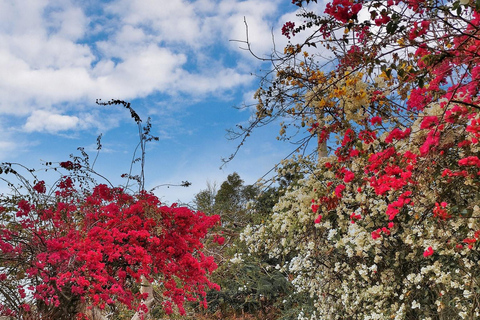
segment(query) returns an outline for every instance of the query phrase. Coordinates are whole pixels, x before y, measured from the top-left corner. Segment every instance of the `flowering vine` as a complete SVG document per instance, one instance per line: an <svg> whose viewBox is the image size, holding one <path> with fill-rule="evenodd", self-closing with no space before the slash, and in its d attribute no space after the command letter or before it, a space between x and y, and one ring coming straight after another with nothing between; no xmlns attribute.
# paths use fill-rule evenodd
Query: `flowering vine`
<svg viewBox="0 0 480 320"><path fill-rule="evenodd" d="M282 130L279 135L287 141L304 130L306 138L298 141L304 153L312 151L310 156L291 159L311 173L291 188L276 205L273 219L260 226L253 226L245 231L245 238L252 251L270 252L272 256L285 259L282 269L292 274L298 291L308 293L315 299L316 311L305 318L352 317L363 319L448 318L475 318L480 316L478 300L478 239L480 233L479 160L480 94L479 49L480 11L473 1L335 1L327 4L323 16L309 11L299 13L306 23L294 29L295 33L312 31L306 42L287 46L284 58L275 60L276 79L263 79L265 88L258 95L257 116L268 111L269 118L281 117L285 128L296 128L294 135ZM317 150L308 149L308 142L317 135ZM266 123L265 116L250 127ZM325 50L335 58L326 61ZM294 1L299 6L305 6L305 1Z"/></svg>

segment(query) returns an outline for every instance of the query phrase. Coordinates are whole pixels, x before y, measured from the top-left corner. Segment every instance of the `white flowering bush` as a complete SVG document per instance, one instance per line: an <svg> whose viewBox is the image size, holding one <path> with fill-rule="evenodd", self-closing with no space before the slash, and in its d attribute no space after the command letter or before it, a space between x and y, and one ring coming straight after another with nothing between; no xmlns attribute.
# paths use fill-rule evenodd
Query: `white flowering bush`
<svg viewBox="0 0 480 320"><path fill-rule="evenodd" d="M289 38L314 26L312 34L301 44L289 44L282 59L275 60L277 73L273 80L264 79L266 87L257 92L257 117L252 126L266 123L276 117L283 119L280 136L289 140L288 131L292 126L307 135L300 142L302 146L315 137L318 142L317 154L290 159L309 174L290 187L277 203L270 221L244 229L242 237L252 252L263 252L284 262L277 267L287 273L298 292L308 293L314 300L315 312L299 314L299 319L476 319L480 317L479 289L480 189L480 112L480 37L480 8L472 1L358 1L336 0L327 4L324 17L311 12L300 13L306 25L296 27L292 21L284 25L283 33ZM335 55L329 67L325 62L321 46ZM370 18L359 19L362 10L370 14ZM297 0L295 4L302 6L304 1ZM279 175L289 173L280 168Z"/></svg>
<svg viewBox="0 0 480 320"><path fill-rule="evenodd" d="M358 192L359 186L354 183L347 185L336 205L330 203L312 204L312 199L318 199L319 194L331 194L331 189L325 186L337 179L328 179L323 164L310 163L314 173L287 192L275 207L275 213L270 221L262 225L246 228L242 236L252 252L268 252L270 257L285 261L279 268L289 274L298 292L306 292L315 299L316 313L311 319L323 319L353 317L364 319L402 319L434 318L452 319L462 314L478 317L477 293L479 276L478 263L478 250L464 239L475 238L475 233L480 227L478 220L480 213L476 192L472 194L470 205L464 206L455 218L444 220L435 215L435 197L433 193L420 194L411 201L416 203L403 209L394 222L390 221L385 213L395 196L394 192L379 197L370 186ZM322 221L314 222L320 212Z"/></svg>

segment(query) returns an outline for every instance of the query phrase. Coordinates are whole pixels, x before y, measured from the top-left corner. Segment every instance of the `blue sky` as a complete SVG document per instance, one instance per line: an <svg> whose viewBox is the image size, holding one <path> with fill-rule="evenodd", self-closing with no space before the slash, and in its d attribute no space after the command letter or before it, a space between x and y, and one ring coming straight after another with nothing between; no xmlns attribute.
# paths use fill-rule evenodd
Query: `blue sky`
<svg viewBox="0 0 480 320"><path fill-rule="evenodd" d="M95 100L123 99L128 101L144 120L151 116L154 134L161 140L148 146L146 169L146 189L162 184L175 184L188 179L193 185L188 188L158 188L155 193L166 202L189 202L195 193L206 187L207 182L220 184L229 173L236 172L248 183L254 183L292 150L292 146L275 141L279 128L274 126L258 131L249 139L236 158L220 171L221 158L226 158L234 151L238 141L226 140L226 130L249 119L249 110L240 111L232 107L253 104L252 96L258 85L258 78L252 75L269 68L258 61L248 52L239 48L243 44L230 40L245 40L244 17L247 21L253 50L260 56L267 56L273 48L272 34L277 47L282 48L287 40L280 33L282 23L294 19L296 7L288 0L227 0L223 1L207 0L190 1L180 0L114 0L110 1L76 0L0 0L0 161L17 162L39 169L42 161L64 161L81 146L94 158L97 137L101 132L103 148L94 168L117 184L122 183L121 174L127 172L138 138L137 129L127 110L119 106L97 106Z"/></svg>

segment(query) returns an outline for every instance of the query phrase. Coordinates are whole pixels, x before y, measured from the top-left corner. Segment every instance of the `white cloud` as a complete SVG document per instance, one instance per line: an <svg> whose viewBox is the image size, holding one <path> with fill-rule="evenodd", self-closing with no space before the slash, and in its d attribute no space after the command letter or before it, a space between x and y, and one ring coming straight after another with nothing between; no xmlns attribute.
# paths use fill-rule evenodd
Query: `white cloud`
<svg viewBox="0 0 480 320"><path fill-rule="evenodd" d="M0 110L2 113L19 114L28 114L42 104L50 105L56 103L78 99L84 95L86 89L89 85L90 78L86 69L75 67L56 69L51 68L39 69L33 69L24 61L5 51L0 51L0 69L3 71L0 74L0 92L2 99L0 102Z"/></svg>
<svg viewBox="0 0 480 320"><path fill-rule="evenodd" d="M70 116L57 114L42 110L37 110L32 112L31 116L27 120L26 125L25 123L24 128L27 132L40 131L44 131L48 132L53 133L60 131L75 129L80 123L80 119L75 116Z"/></svg>
<svg viewBox="0 0 480 320"><path fill-rule="evenodd" d="M270 53L273 44L272 39L272 29L271 20L276 14L278 10L276 1L264 1L260 2L251 0L243 1L228 0L220 2L220 13L219 17L225 21L222 24L222 31L229 40L245 41L247 38L247 31L246 27L248 26L248 37L252 50L261 56ZM231 49L238 50L239 42L231 42ZM247 56L251 57L250 53L245 52ZM247 47L244 45L240 45L242 48Z"/></svg>
<svg viewBox="0 0 480 320"><path fill-rule="evenodd" d="M43 22L42 21L42 13L44 9L48 4L50 0L21 0L15 1L12 0L8 1L0 1L0 25L2 30L7 33L23 34L42 29Z"/></svg>
<svg viewBox="0 0 480 320"><path fill-rule="evenodd" d="M53 8L51 12L49 12L45 19L47 28L49 34L54 34L60 37L72 40L76 40L80 39L85 35L89 20L85 15L81 8L72 6L66 1L58 1L59 7Z"/></svg>
<svg viewBox="0 0 480 320"><path fill-rule="evenodd" d="M155 0L134 1L124 0L119 0L111 3L106 7L106 11L120 16L123 23L134 26L144 28L157 37L157 40L178 43L186 43L190 46L197 47L204 45L204 41L208 41L215 38L214 35L209 35L204 30L209 28L208 21L208 16L215 7L215 4L211 1L199 1L195 2L178 0L174 0L159 2Z"/></svg>
<svg viewBox="0 0 480 320"><path fill-rule="evenodd" d="M60 68L74 66L88 67L94 57L87 45L75 43L87 32L87 19L80 8L74 6L68 1L64 1L60 7L51 1L23 1L11 2L8 7L3 0L3 4L9 16L1 18L4 22L0 31L1 48L18 58L24 61L33 69L40 69L48 67Z"/></svg>
<svg viewBox="0 0 480 320"><path fill-rule="evenodd" d="M147 37L142 28L131 26L133 25L124 25L116 36L116 42L126 44L125 47L131 45L140 44L148 40Z"/></svg>
<svg viewBox="0 0 480 320"><path fill-rule="evenodd" d="M193 73L183 72L176 85L176 90L181 92L192 93L201 95L206 93L210 94L215 93L220 93L227 89L231 89L248 83L254 78L247 74L241 74L230 68L222 69L216 68L212 68L205 73Z"/></svg>
<svg viewBox="0 0 480 320"><path fill-rule="evenodd" d="M186 61L185 55L181 54L174 54L168 50L152 44L147 47L137 48L137 51L124 56L124 60L115 66L109 62L103 63L104 75L100 76L92 81L90 88L90 95L99 95L102 97L118 97L124 99L129 99L146 96L157 91L167 91L177 79L182 66ZM94 73L99 71L97 68Z"/></svg>
<svg viewBox="0 0 480 320"><path fill-rule="evenodd" d="M63 130L75 130L84 128L83 121L77 122L79 113L70 107L69 116L51 113L52 107L62 111L62 104L91 103L97 98L136 99L159 92L173 95L201 96L212 94L219 96L231 89L250 84L254 79L250 74L254 57L238 49L238 44L228 40L245 40L244 16L247 20L253 49L267 54L271 47L271 19L277 13L280 0L266 0L261 2L250 0L199 0L195 1L177 0L164 1L150 0L135 1L119 0L106 3L84 3L71 0L19 0L15 1L0 1L0 96L0 114L13 114L28 117L23 129L29 132L36 131L57 132ZM86 16L87 5L94 6L97 11L94 15Z"/></svg>
<svg viewBox="0 0 480 320"><path fill-rule="evenodd" d="M246 31L244 19L247 20L249 31L249 39L254 49L262 53L269 52L272 46L272 18L278 13L279 0L260 1L248 0L244 1L236 0L224 0L220 1L204 0L193 1L173 0L161 3L154 0L135 1L119 0L110 3L107 7L106 11L112 14L118 15L124 24L143 29L158 41L167 43L171 45L187 45L187 50L192 49L199 51L206 49L214 43L221 43L224 47L228 46L238 53L238 45L229 40L246 40Z"/></svg>

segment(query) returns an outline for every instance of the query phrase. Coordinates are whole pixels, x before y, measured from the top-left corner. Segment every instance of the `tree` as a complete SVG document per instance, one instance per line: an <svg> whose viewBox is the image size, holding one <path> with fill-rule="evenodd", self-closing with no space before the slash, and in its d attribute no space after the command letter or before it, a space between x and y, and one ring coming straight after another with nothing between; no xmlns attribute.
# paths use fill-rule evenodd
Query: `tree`
<svg viewBox="0 0 480 320"><path fill-rule="evenodd" d="M269 258L268 254L256 255L251 255L240 240L239 235L248 224L257 224L266 219L271 213L272 206L278 199L279 191L275 188L268 188L261 190L257 185L244 185L244 182L237 173L233 173L222 183L218 191L210 185L195 196L195 202L198 208L206 209L210 208L214 214L220 215L222 219L222 225L215 229L222 234L221 246L207 247L208 252L216 257L220 267L212 274L212 279L221 286L221 290L212 290L206 295L209 307L206 313L219 314L223 318L227 318L242 314L263 319L276 319L286 306L284 302L292 292L292 286L288 283L286 274L275 269L279 261Z"/></svg>
<svg viewBox="0 0 480 320"><path fill-rule="evenodd" d="M276 205L271 219L264 224L250 228L243 235L252 252L269 252L276 257L288 256L281 269L294 275L293 282L299 292L307 292L314 298L316 310L305 317L317 318L400 319L474 319L480 316L478 261L478 240L480 236L479 158L480 106L479 102L480 76L479 58L480 8L475 1L362 1L335 0L327 4L323 16L307 10L299 12L303 25L287 22L281 31L293 41L299 33L309 32L305 40L297 44L290 42L283 53L276 52L271 58L273 74L267 74L256 96L258 100L256 116L249 127L237 134L244 139L255 128L282 117L281 139L296 139L303 151L311 140L315 141L314 153L293 159L309 173L282 196ZM310 1L293 1L301 8Z"/></svg>
<svg viewBox="0 0 480 320"><path fill-rule="evenodd" d="M222 217L222 224L233 231L237 231L245 226L251 218L251 216L246 208L248 202L254 200L258 192L257 188L253 185L249 185L245 186L243 181L237 173L228 175L226 181L223 182L215 196L214 211Z"/></svg>
<svg viewBox="0 0 480 320"><path fill-rule="evenodd" d="M92 178L93 170L88 162L88 156L82 151L84 157L73 157L73 161L61 162L57 165L47 162L47 167L61 174L57 182L50 188L33 170L9 163L2 163L0 167L1 179L10 186L11 193L0 197L0 302L0 315L14 317L18 319L104 319L106 314L116 314L122 306L137 312L132 319L145 319L154 303L161 303L168 314L176 308L183 315L185 300L198 300L205 305L206 290L219 287L208 279L208 275L217 267L212 257L204 255L202 239L206 237L208 230L219 223L219 216L211 216L182 207L162 205L155 195L143 189L144 175L143 168L145 143L152 140L149 123L142 128L140 119L127 102L119 102L130 110L139 127L142 169L140 176L125 175L128 180L135 179L139 184L139 192L128 192L128 181L125 187L115 187L99 184ZM161 297L154 294L153 286L161 287ZM18 183L7 180L7 174L16 178ZM20 174L20 169L26 169L26 175ZM31 175L33 182L26 178Z"/></svg>
<svg viewBox="0 0 480 320"><path fill-rule="evenodd" d="M207 183L207 188L201 191L195 195L194 200L194 207L198 210L204 212L214 212L215 194L216 196L217 191L216 184L213 184Z"/></svg>

